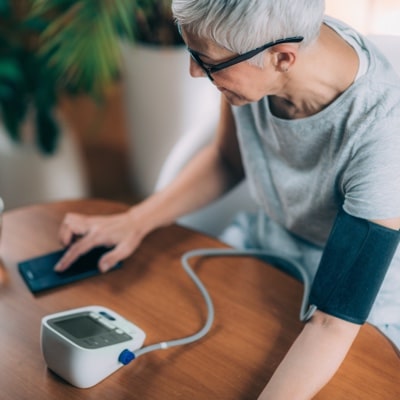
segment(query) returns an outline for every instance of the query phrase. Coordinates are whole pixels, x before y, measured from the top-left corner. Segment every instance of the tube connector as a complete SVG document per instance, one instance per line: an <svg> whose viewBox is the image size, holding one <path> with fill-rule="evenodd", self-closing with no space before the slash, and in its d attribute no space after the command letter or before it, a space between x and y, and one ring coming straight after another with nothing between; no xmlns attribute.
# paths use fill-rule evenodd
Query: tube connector
<svg viewBox="0 0 400 400"><path fill-rule="evenodd" d="M126 365L130 363L131 361L135 359L135 354L129 350L127 349L126 349L122 351L119 356L118 361L124 365Z"/></svg>

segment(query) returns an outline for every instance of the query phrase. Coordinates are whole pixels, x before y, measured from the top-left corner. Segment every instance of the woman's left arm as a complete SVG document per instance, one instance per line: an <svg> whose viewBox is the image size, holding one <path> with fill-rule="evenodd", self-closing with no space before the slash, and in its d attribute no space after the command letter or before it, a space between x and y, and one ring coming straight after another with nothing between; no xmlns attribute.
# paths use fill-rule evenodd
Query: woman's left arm
<svg viewBox="0 0 400 400"><path fill-rule="evenodd" d="M340 366L358 333L361 325L347 321L317 310L293 344L261 394L258 400L307 400L312 398L328 383ZM400 218L382 220L373 220L374 223L396 231L400 230Z"/></svg>
<svg viewBox="0 0 400 400"><path fill-rule="evenodd" d="M309 400L331 379L340 366L358 333L360 326L326 314L320 311L316 311L312 318L307 323L276 370L271 379L261 394L258 400Z"/></svg>

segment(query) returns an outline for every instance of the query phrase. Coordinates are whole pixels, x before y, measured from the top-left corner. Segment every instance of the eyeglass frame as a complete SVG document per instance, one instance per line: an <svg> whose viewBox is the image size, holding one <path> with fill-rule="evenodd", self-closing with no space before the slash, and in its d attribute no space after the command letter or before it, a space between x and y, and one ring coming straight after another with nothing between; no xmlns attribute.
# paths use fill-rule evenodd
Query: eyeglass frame
<svg viewBox="0 0 400 400"><path fill-rule="evenodd" d="M212 74L247 60L262 52L263 51L276 45L288 43L299 43L304 40L304 36L294 36L269 42L261 46L247 52L243 53L228 60L217 64L207 64L202 61L199 53L192 49L188 47L186 47L192 58L203 70L211 81L214 81ZM178 30L181 35L181 30L178 24Z"/></svg>

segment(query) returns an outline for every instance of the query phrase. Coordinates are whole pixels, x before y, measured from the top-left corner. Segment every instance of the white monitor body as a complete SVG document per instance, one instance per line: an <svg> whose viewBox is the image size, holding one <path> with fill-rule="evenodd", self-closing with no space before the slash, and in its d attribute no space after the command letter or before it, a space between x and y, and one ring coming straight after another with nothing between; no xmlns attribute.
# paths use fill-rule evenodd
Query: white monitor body
<svg viewBox="0 0 400 400"><path fill-rule="evenodd" d="M81 388L88 388L98 383L124 365L119 360L121 353L126 349L133 352L142 346L145 339L145 333L133 323L125 319L113 311L104 307L93 305L52 314L44 317L41 326L41 350L47 365L51 370L74 386Z"/></svg>

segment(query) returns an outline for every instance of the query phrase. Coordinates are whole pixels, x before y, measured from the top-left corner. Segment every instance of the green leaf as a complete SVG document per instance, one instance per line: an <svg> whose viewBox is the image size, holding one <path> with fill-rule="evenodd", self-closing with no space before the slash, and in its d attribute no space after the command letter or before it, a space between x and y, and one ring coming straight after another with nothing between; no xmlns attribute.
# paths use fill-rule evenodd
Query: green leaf
<svg viewBox="0 0 400 400"><path fill-rule="evenodd" d="M11 14L11 6L9 2L9 0L0 0L0 16L9 17Z"/></svg>
<svg viewBox="0 0 400 400"><path fill-rule="evenodd" d="M17 142L20 140L20 125L23 118L25 116L26 108L24 108L24 104L17 97L12 99L0 102L1 110L1 117L5 127L11 138L13 140Z"/></svg>
<svg viewBox="0 0 400 400"><path fill-rule="evenodd" d="M68 9L67 13L55 19L43 33L40 54L48 59L48 66L60 76L59 81L62 85L79 88L92 96L101 97L118 75L120 64L120 45L119 40L121 36L120 27L124 26L129 34L130 25L128 21L133 15L128 14L128 9L131 14L133 8L131 0L113 0L101 1L87 0L83 2L79 2L73 7Z"/></svg>
<svg viewBox="0 0 400 400"><path fill-rule="evenodd" d="M36 124L36 140L39 147L44 153L49 155L54 153L55 149L56 150L59 139L60 133L58 125L53 116L46 110L38 110L35 120Z"/></svg>
<svg viewBox="0 0 400 400"><path fill-rule="evenodd" d="M29 17L38 16L42 16L52 11L57 10L62 13L72 6L77 3L77 0L30 0L31 6L30 10Z"/></svg>
<svg viewBox="0 0 400 400"><path fill-rule="evenodd" d="M0 59L0 81L4 79L6 79L12 81L22 81L23 79L22 73L17 62L15 60L11 59Z"/></svg>
<svg viewBox="0 0 400 400"><path fill-rule="evenodd" d="M34 32L41 33L46 30L49 24L49 22L42 18L38 17L32 17L30 18L25 19L27 20L22 21L21 26L26 29Z"/></svg>
<svg viewBox="0 0 400 400"><path fill-rule="evenodd" d="M8 100L6 99L10 99L13 94L13 91L11 87L7 85L3 84L0 83L0 100L3 99Z"/></svg>

